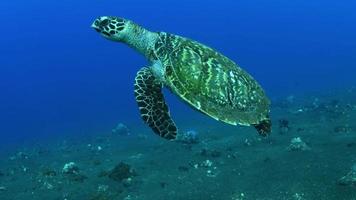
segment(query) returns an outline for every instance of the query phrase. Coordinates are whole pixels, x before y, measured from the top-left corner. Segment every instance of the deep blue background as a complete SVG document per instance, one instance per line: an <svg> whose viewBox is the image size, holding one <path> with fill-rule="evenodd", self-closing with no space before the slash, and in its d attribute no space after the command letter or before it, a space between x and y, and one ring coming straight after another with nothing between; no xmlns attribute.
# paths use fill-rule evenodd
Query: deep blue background
<svg viewBox="0 0 356 200"><path fill-rule="evenodd" d="M0 130L2 142L19 142L25 139L47 135L103 132L108 131L118 122L136 123L140 122L133 96L133 80L137 70L147 63L144 58L124 45L106 41L90 28L90 24L99 15L114 15L131 19L150 30L172 32L200 41L220 51L234 60L253 75L264 87L270 96L284 95L355 86L356 58L356 1L302 0L290 1L272 0L268 1L260 0L201 1L181 0L172 1L152 0L148 1L140 0L121 1L107 0L80 1L66 0L57 1L29 0L3 0L0 4ZM184 104L180 104L173 97L169 97L171 107L182 107L184 112L189 111Z"/></svg>

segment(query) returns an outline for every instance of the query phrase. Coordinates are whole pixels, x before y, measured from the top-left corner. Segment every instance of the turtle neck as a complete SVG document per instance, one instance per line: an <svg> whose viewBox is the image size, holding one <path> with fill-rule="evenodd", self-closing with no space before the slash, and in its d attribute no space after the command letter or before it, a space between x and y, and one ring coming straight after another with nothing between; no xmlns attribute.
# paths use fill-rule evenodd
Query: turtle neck
<svg viewBox="0 0 356 200"><path fill-rule="evenodd" d="M152 50L159 36L158 33L153 32L149 31L131 21L128 23L130 23L128 27L127 34L122 38L122 42L126 43L129 46L136 50L142 54L147 58L149 58Z"/></svg>

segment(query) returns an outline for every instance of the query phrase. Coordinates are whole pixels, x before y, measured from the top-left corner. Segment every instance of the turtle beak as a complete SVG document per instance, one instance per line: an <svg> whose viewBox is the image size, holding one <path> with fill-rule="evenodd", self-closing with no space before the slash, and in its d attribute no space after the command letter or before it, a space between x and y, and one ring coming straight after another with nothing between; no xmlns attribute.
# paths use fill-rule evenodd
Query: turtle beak
<svg viewBox="0 0 356 200"><path fill-rule="evenodd" d="M98 32L101 33L101 29L95 24L99 24L98 23L96 19L92 24L91 27Z"/></svg>

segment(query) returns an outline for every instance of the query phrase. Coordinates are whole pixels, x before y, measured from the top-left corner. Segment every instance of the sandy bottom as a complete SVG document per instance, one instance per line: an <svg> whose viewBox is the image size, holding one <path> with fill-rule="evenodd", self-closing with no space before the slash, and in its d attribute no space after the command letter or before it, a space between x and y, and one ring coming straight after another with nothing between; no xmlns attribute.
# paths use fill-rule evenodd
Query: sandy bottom
<svg viewBox="0 0 356 200"><path fill-rule="evenodd" d="M349 200L356 199L356 171L354 183L351 179L343 183L339 180L348 174L352 175L352 167L356 162L356 98L352 98L346 94L323 95L325 96L299 98L291 96L281 100L274 100L272 115L274 127L273 132L268 138L260 138L252 127L234 127L215 122L207 118L178 122L186 130L193 126L199 134L199 142L195 144L165 141L152 133L147 127L140 125L131 129L132 136L121 136L110 133L94 135L88 137L52 139L48 141L41 141L1 155L0 162L0 200L7 200L131 200L268 200L313 200L322 199ZM131 166L131 170L123 180L114 180L108 176L121 161ZM72 174L63 172L64 164L74 162L77 167ZM298 137L304 142L291 149L291 140Z"/></svg>

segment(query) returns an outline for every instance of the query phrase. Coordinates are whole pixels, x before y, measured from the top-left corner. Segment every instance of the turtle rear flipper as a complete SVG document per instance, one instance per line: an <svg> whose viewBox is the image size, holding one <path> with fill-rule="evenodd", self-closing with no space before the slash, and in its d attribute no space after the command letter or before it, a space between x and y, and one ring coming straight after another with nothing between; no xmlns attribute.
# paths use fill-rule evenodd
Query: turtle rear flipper
<svg viewBox="0 0 356 200"><path fill-rule="evenodd" d="M175 139L177 134L177 130L176 126L174 122L170 116L168 107L165 102L164 97L162 93L162 84L157 81L149 68L143 67L137 74L135 81L135 95L137 103L138 104L142 119L150 126L155 133L162 137L166 139L171 140Z"/></svg>
<svg viewBox="0 0 356 200"><path fill-rule="evenodd" d="M253 126L255 127L259 134L263 136L267 136L270 132L271 134L271 128L272 124L270 119L268 119L270 118L266 119L262 121L258 124L254 124Z"/></svg>

